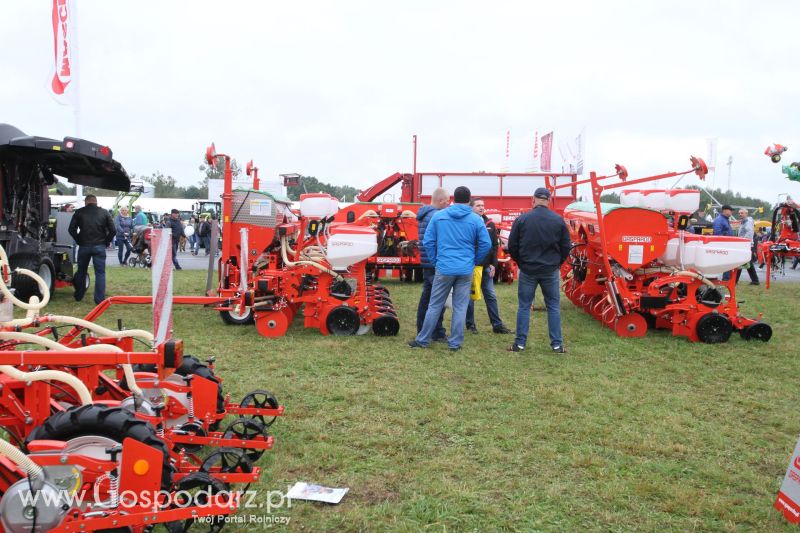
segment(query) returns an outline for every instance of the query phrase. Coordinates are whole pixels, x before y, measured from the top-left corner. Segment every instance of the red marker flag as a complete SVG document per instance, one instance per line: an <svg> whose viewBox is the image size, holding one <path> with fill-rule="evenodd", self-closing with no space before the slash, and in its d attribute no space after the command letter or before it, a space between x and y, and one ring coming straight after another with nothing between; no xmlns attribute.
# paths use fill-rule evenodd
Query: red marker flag
<svg viewBox="0 0 800 533"><path fill-rule="evenodd" d="M76 47L75 30L76 26L74 4L72 0L53 0L52 13L52 20L54 44L54 57L53 70L48 89L56 101L63 105L75 105L77 89L77 78L75 70L76 64Z"/></svg>

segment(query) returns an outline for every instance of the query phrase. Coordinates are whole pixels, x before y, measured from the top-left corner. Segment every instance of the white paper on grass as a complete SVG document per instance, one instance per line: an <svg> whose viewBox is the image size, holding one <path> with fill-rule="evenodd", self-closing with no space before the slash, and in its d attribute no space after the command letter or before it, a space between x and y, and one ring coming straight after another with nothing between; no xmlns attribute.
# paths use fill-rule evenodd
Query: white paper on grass
<svg viewBox="0 0 800 533"><path fill-rule="evenodd" d="M349 490L349 488L330 488L304 482L298 482L290 488L286 496L291 499L316 501L333 504L338 504Z"/></svg>

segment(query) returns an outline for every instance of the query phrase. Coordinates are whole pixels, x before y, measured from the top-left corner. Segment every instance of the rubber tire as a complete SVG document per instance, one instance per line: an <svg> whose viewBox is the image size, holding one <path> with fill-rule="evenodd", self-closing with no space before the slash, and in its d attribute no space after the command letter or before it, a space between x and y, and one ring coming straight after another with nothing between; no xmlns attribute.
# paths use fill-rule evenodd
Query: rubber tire
<svg viewBox="0 0 800 533"><path fill-rule="evenodd" d="M224 401L225 399L221 382L207 365L199 361L195 356L189 355L184 355L181 366L176 369L175 373L181 376L196 375L208 379L217 384L218 389L217 398L217 412L220 413L224 412ZM132 367L134 372L144 372L155 373L158 371L155 364L134 364ZM129 390L125 376L119 382L120 389Z"/></svg>
<svg viewBox="0 0 800 533"><path fill-rule="evenodd" d="M209 380L217 384L217 413L224 412L225 398L222 385L220 381L208 366L192 355L184 355L181 366L177 368L175 372L180 376L196 375Z"/></svg>
<svg viewBox="0 0 800 533"><path fill-rule="evenodd" d="M12 271L11 277L11 287L16 288L15 295L21 301L28 302L33 295L41 297L38 285L33 279L25 275L21 275L13 272L15 268L25 268L37 273L42 262L41 258L38 254L26 253L13 254L9 259L10 270Z"/></svg>
<svg viewBox="0 0 800 533"><path fill-rule="evenodd" d="M255 323L254 314L251 307L248 314L244 318L240 318L232 315L230 311L220 311L220 316L224 323L231 325L246 325Z"/></svg>
<svg viewBox="0 0 800 533"><path fill-rule="evenodd" d="M134 413L120 407L110 407L100 404L92 404L73 408L52 415L41 425L33 429L26 440L26 444L34 440L50 440L65 441L81 436L96 435L106 437L121 443L126 438L132 438L162 452L163 457L161 487L165 490L169 490L172 484L172 470L169 451L164 441L157 437L154 427L147 422L137 419Z"/></svg>
<svg viewBox="0 0 800 533"><path fill-rule="evenodd" d="M50 298L53 298L56 287L56 280L55 267L52 261L49 257L43 257L41 263L39 270L40 277L43 268L47 268L49 271L50 281L49 286ZM41 301L42 296L39 289L37 284L37 295ZM47 281L47 279L43 276L41 277Z"/></svg>
<svg viewBox="0 0 800 533"><path fill-rule="evenodd" d="M354 308L344 305L333 308L326 317L326 326L330 334L334 336L346 336L355 335L360 326L360 317Z"/></svg>

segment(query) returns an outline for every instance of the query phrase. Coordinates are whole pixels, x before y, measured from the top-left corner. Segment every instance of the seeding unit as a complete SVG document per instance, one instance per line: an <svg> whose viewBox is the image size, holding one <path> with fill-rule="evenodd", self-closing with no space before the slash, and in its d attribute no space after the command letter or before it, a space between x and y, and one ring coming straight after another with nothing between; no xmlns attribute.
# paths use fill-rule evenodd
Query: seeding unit
<svg viewBox="0 0 800 533"><path fill-rule="evenodd" d="M771 328L765 323L740 316L736 297L735 271L727 282L720 279L724 273L736 269L751 259L751 241L734 237L697 235L687 231L689 215L699 207L699 190L690 189L622 190L621 204L601 203L600 196L605 191L695 172L702 180L708 170L702 160L692 157L692 168L684 172L675 172L628 181L625 168L618 165L616 175L598 177L593 171L588 179L577 183L591 183L593 203L576 202L566 206L563 216L569 228L573 244L569 257L562 267L563 290L569 299L622 337L642 337L650 329L667 329L692 341L715 343L727 341L733 330L739 330L743 338L767 341L771 336ZM618 177L618 182L609 184L606 180ZM552 191L561 186L550 185Z"/></svg>
<svg viewBox="0 0 800 533"><path fill-rule="evenodd" d="M787 259L793 260L800 257L800 205L794 202L788 195L786 200L778 204L773 211L770 238L758 244L758 259L766 265L766 287L769 288L773 271L784 272ZM797 162L784 166L782 170L789 180L800 182L800 163Z"/></svg>
<svg viewBox="0 0 800 533"><path fill-rule="evenodd" d="M291 211L289 201L255 189L232 189L232 175L229 156L217 154L212 144L205 155L210 165L220 158L225 162L225 187L223 195L223 232L218 294L227 301L217 307L226 322L239 324L254 322L259 333L268 337L283 336L302 306L305 327L317 328L325 335L349 335L365 333L370 327L377 336L397 335L399 323L387 290L366 278L366 260L377 252L377 237L374 229L353 224L334 223L334 216L338 209L338 200L326 194L303 194L300 199L299 217Z"/></svg>
<svg viewBox="0 0 800 533"><path fill-rule="evenodd" d="M4 251L0 246L0 427L16 445L0 439L0 532L40 531L139 530L163 522L169 530L184 531L206 516L214 531L222 525L221 516L233 512L239 504L230 493L230 484L256 482L261 472L252 463L274 444L266 429L284 409L268 391L253 391L237 405L222 393L222 380L214 374L212 359L206 364L183 353L183 342L171 339L153 349L154 336L146 330L111 330L93 322L112 304L152 304L151 297L118 297L107 300L83 318L40 313L50 298L48 283L32 271L18 268L14 274L30 276L37 283L43 300L18 301L7 286L11 274ZM175 304L219 304L220 298L196 297L175 297ZM26 309L26 317L13 319L13 305ZM204 445L219 448L203 458L197 455ZM134 350L137 341L149 346L147 350ZM228 414L237 417L219 430ZM20 349L24 345L35 345L35 350Z"/></svg>

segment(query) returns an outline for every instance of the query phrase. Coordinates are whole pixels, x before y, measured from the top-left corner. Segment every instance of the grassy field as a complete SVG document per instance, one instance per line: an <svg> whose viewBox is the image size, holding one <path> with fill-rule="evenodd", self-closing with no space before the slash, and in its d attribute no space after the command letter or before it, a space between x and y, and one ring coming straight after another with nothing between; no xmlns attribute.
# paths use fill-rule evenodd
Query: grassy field
<svg viewBox="0 0 800 533"><path fill-rule="evenodd" d="M310 531L575 531L676 531L789 530L780 514L771 507L800 429L796 408L800 387L793 377L800 285L776 285L768 294L762 287L742 286L743 313L751 317L762 311L775 332L771 343L746 343L736 335L725 345L693 344L660 331L643 339L620 339L562 298L566 357L549 353L544 311L534 311L528 350L514 355L505 351L512 337L491 334L483 302L477 304L479 335L468 334L463 350L452 355L443 344L427 350L410 350L404 343L412 337L419 286L388 283L402 323L399 337L327 338L295 321L287 337L271 340L260 337L252 327L225 326L213 311L187 306L175 309L176 336L185 339L188 353L217 357L217 370L235 401L251 389L272 389L288 411L273 427L277 445L259 463L265 470L258 487L262 503L267 490L282 490L299 480L351 489L339 506L299 502L273 513L291 518L288 529ZM150 294L149 271L112 269L108 294ZM123 317L126 327L150 327L149 307L114 307L101 322L114 326ZM203 272L181 271L175 275L175 294L201 294L205 281ZM68 289L57 292L50 310L80 315L89 311L90 302L75 303ZM501 316L513 329L517 286L500 286ZM231 531L253 530L260 526L229 525ZM263 515L263 509L241 513Z"/></svg>

